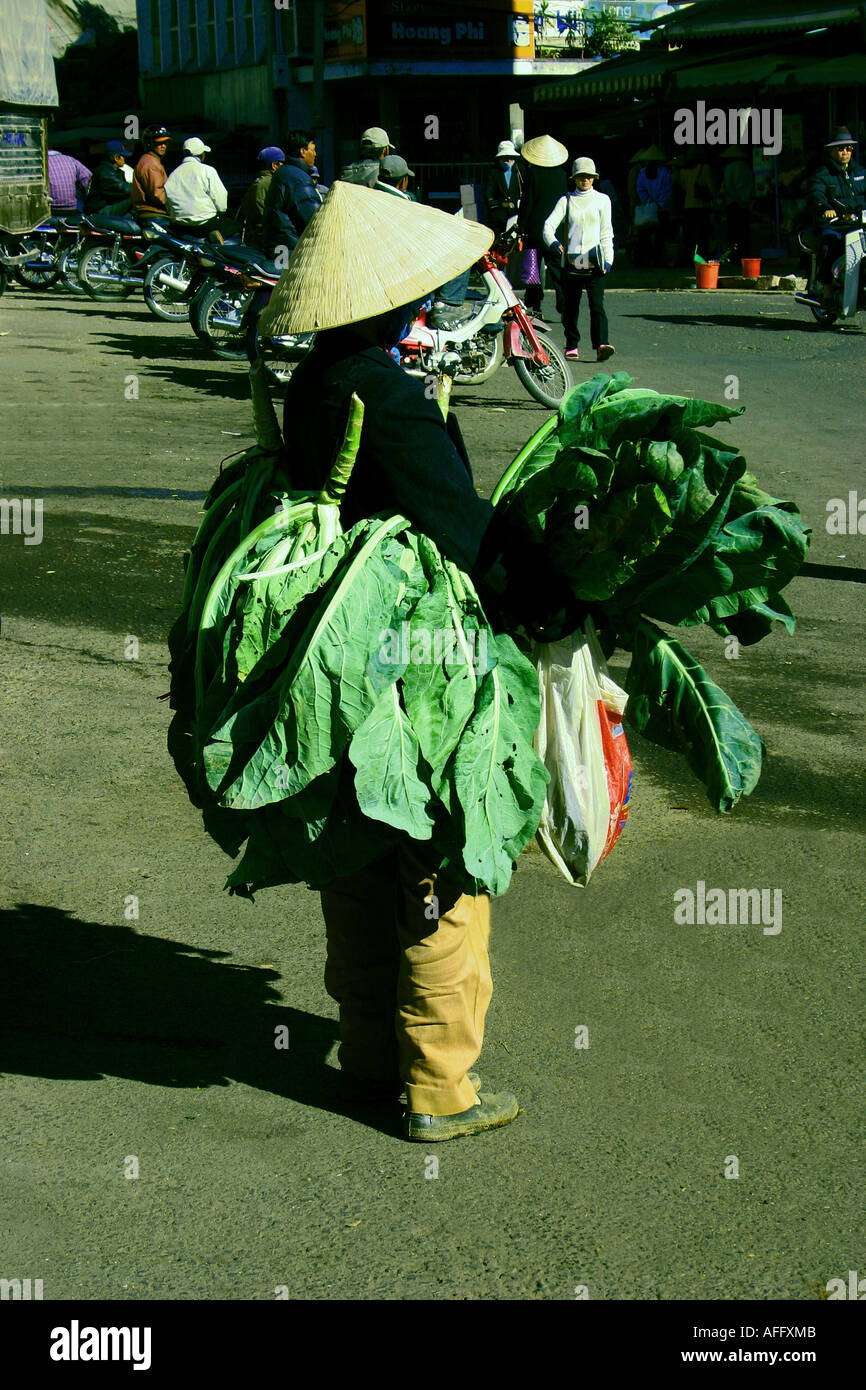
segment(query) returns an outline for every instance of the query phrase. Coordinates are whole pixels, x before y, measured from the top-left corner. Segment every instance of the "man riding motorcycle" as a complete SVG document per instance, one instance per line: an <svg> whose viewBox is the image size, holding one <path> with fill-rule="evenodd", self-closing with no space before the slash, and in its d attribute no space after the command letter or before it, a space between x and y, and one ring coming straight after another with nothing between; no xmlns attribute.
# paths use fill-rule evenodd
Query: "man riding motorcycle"
<svg viewBox="0 0 866 1390"><path fill-rule="evenodd" d="M133 213L139 222L146 223L156 217L167 219L166 197L164 192L167 175L163 161L171 138L168 130L162 125L148 127L141 133L144 152L136 164L130 192Z"/></svg>
<svg viewBox="0 0 866 1390"><path fill-rule="evenodd" d="M818 266L818 276L823 286L823 300L826 305L832 300L835 291L832 276L832 266L841 253L844 236L844 229L825 225L842 218L850 222L859 217L866 206L866 169L855 162L853 156L856 142L848 129L841 127L825 144L826 160L811 180L809 202L810 208L821 234L821 248Z"/></svg>

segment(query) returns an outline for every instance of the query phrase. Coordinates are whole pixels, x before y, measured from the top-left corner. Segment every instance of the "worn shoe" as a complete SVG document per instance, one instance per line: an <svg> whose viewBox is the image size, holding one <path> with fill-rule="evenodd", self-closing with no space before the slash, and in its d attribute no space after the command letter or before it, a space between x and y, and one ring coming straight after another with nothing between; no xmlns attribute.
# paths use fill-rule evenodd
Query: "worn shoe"
<svg viewBox="0 0 866 1390"><path fill-rule="evenodd" d="M483 1094L478 1095L478 1104L463 1112L451 1115L433 1116L408 1112L404 1119L404 1132L407 1140L425 1143L443 1141L475 1134L508 1124L516 1118L519 1110L517 1098L511 1093Z"/></svg>
<svg viewBox="0 0 866 1390"><path fill-rule="evenodd" d="M406 1096L404 1084L399 1078L378 1080L357 1076L352 1073L343 1071L338 1086L338 1097L344 1104L388 1104L400 1101L405 1104ZM480 1092L481 1080L477 1072L471 1071L466 1075L476 1092Z"/></svg>
<svg viewBox="0 0 866 1390"><path fill-rule="evenodd" d="M602 361L606 360L615 354L615 347L608 344L602 344L597 351L597 360Z"/></svg>
<svg viewBox="0 0 866 1390"><path fill-rule="evenodd" d="M579 359L580 356L578 347L574 347L566 350L565 357L570 360Z"/></svg>

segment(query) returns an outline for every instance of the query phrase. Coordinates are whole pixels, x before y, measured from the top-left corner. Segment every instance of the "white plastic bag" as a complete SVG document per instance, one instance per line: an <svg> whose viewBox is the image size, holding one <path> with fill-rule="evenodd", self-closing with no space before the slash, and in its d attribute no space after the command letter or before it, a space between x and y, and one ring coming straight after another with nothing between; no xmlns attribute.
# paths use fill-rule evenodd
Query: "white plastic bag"
<svg viewBox="0 0 866 1390"><path fill-rule="evenodd" d="M588 619L585 632L552 644L537 644L534 653L539 677L541 716L534 743L549 772L550 781L537 837L541 847L571 885L585 886L598 863L609 852L627 820L632 768L621 720L629 697L609 676L593 625Z"/></svg>

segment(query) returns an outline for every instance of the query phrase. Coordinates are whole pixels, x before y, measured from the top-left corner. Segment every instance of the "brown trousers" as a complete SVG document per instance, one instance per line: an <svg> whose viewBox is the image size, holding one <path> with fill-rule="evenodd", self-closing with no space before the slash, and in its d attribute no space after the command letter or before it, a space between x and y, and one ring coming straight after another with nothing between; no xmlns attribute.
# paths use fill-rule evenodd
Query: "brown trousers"
<svg viewBox="0 0 866 1390"><path fill-rule="evenodd" d="M370 1080L393 1080L399 1075L406 1084L409 1111L437 1115L459 1113L476 1104L476 1093L466 1074L480 1054L492 986L488 954L490 914L489 895L467 896L443 873L432 873L421 845L406 838L386 857L356 873L337 880L320 894L327 933L326 989L340 1006L340 1062L343 1070Z"/></svg>

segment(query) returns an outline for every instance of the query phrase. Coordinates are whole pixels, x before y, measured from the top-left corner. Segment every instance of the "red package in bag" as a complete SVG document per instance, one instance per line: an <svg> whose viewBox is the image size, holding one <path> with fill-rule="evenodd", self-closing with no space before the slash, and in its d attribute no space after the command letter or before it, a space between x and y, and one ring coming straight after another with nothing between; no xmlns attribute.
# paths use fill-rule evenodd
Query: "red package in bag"
<svg viewBox="0 0 866 1390"><path fill-rule="evenodd" d="M622 831L627 821L633 771L631 758L620 713L599 700L597 704L608 789L610 812L608 832L601 858L609 853Z"/></svg>
<svg viewBox="0 0 866 1390"><path fill-rule="evenodd" d="M549 773L547 794L537 834L538 843L569 883L584 887L598 863L610 852L626 823L631 789L632 764L622 723L628 695L609 676L592 622L588 619L584 630L556 643L537 645L535 652L539 681L541 719L533 742Z"/></svg>

